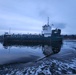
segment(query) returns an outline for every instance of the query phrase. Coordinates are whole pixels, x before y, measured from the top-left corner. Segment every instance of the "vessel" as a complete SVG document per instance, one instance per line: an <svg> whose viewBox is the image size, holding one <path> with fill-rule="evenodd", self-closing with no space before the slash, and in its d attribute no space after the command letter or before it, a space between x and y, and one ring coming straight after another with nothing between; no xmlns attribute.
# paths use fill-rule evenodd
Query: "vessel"
<svg viewBox="0 0 76 75"><path fill-rule="evenodd" d="M4 43L14 43L27 44L49 44L55 43L59 42L57 43L62 43L61 29L57 29L57 28L53 30L50 28L52 28L50 24L49 26L49 21L48 19L48 23L43 26L42 25L42 30L41 34L35 35L37 34L10 34L6 32L4 35Z"/></svg>

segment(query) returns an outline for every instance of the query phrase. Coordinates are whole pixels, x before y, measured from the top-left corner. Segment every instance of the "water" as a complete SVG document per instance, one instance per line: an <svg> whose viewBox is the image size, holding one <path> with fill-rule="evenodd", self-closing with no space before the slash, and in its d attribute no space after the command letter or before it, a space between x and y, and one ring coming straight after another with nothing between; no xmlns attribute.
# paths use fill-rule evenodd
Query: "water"
<svg viewBox="0 0 76 75"><path fill-rule="evenodd" d="M53 58L61 60L68 61L69 63L69 58L71 60L75 58L76 58L76 49L75 51L76 47L76 41L63 41L63 44L60 44L56 43L53 45L42 45L44 44L40 45L33 45L35 44L29 45L30 44L26 45L22 44L21 45L17 44L4 44L0 43L0 58L1 62L0 60L0 65L6 64L10 64L13 63L11 64L16 63L26 63L36 61L45 57L49 56L50 54L51 58Z"/></svg>
<svg viewBox="0 0 76 75"><path fill-rule="evenodd" d="M39 47L32 47L28 46L30 47L24 46L8 46L8 48L4 48L1 43L0 46L0 61L1 59L0 64L12 63L17 62L15 63L20 62L29 62L39 58L40 57L44 56L41 49L43 48Z"/></svg>
<svg viewBox="0 0 76 75"><path fill-rule="evenodd" d="M54 49L55 48L50 45L32 45L34 44L30 45L28 43L27 47L26 45L12 44L5 44L5 45L0 43L0 58L1 62L0 60L0 65L6 64L17 63L25 63L35 61L39 59L48 55L50 55L54 53L53 50L56 50ZM57 48L59 47L59 52L60 50L60 44L58 47L54 47Z"/></svg>
<svg viewBox="0 0 76 75"><path fill-rule="evenodd" d="M76 41L72 40L65 40L64 39L63 44L55 43L51 45L33 45L33 44L31 45L27 44L29 45L9 44L0 44L0 65L1 65L3 66L0 66L0 74L3 75L3 74L5 75L9 74L7 75L24 75L24 74L28 75L29 74L29 75L33 74L31 75L36 75L36 73L44 73L44 75L48 75L45 73L49 73L49 75L54 74L58 75L61 74L59 75L66 74L76 74ZM39 61L37 62L32 62L34 61ZM6 65L7 63L9 65ZM3 65L4 63L5 65ZM28 73L32 73L30 74ZM15 65L12 65L13 64Z"/></svg>

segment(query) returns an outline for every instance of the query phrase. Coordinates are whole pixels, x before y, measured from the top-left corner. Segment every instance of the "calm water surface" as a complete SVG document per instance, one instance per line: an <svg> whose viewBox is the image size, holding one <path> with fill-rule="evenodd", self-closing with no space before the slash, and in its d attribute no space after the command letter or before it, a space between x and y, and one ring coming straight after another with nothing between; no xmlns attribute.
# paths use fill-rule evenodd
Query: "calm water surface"
<svg viewBox="0 0 76 75"><path fill-rule="evenodd" d="M2 46L4 45L0 43L0 65L14 63L25 63L35 61L39 59L48 55L51 55L51 58L62 60L70 62L69 61L68 59L72 60L76 58L76 40L74 41L70 40L72 41L69 41L65 40L61 46L61 44L47 45L31 45L25 46L27 45L18 45L20 44L16 45L18 44L14 45L9 45L7 44L6 46ZM55 50L59 51L57 52L53 51Z"/></svg>
<svg viewBox="0 0 76 75"><path fill-rule="evenodd" d="M15 62L27 62L35 60L45 55L43 54L42 50L42 47L33 47L35 46L32 47L28 46L30 47L24 46L10 46L7 48L3 47L2 43L1 45L0 43L0 61L1 59L0 64L12 63Z"/></svg>
<svg viewBox="0 0 76 75"><path fill-rule="evenodd" d="M36 46L32 45L27 45L29 46L23 45L14 45L8 46L10 45L4 46L2 46L4 45L0 43L0 65L12 63L16 63L25 62L25 63L34 61L39 59L40 58L50 54L53 53L52 48L51 46L45 45L41 46L43 45L34 45Z"/></svg>

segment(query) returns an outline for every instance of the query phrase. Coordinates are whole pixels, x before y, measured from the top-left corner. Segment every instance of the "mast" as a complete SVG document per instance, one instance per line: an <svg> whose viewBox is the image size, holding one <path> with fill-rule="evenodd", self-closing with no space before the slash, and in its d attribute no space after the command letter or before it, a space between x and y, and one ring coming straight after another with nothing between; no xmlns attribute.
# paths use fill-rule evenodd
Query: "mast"
<svg viewBox="0 0 76 75"><path fill-rule="evenodd" d="M11 34L11 28L9 28L9 34Z"/></svg>
<svg viewBox="0 0 76 75"><path fill-rule="evenodd" d="M47 20L47 25L49 25L49 16Z"/></svg>

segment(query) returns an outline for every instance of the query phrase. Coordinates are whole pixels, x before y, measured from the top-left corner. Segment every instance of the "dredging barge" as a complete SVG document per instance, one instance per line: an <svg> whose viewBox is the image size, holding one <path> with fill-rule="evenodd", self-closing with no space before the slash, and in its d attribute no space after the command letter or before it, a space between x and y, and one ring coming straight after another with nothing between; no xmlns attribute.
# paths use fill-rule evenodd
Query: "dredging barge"
<svg viewBox="0 0 76 75"><path fill-rule="evenodd" d="M7 44L12 43L28 44L47 44L58 43L56 42L61 43L62 43L62 40L61 31L62 30L58 29L51 30L51 26L48 24L50 23L47 24L43 26L42 27L42 34L37 35L35 34L11 34L5 33L4 36L4 43L9 43Z"/></svg>

